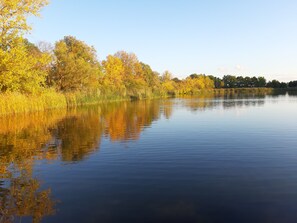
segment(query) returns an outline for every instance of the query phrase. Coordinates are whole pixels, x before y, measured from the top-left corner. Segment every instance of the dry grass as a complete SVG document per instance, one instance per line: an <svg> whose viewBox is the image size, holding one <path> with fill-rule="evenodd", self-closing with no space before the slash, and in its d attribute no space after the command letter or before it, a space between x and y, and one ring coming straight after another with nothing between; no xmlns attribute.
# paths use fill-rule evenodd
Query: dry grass
<svg viewBox="0 0 297 223"><path fill-rule="evenodd" d="M67 107L66 99L64 95L53 91L46 91L41 94L37 95L25 95L17 93L12 93L0 94L0 115L4 115L22 113L26 113L39 111L43 111L49 109L59 108L63 108Z"/></svg>

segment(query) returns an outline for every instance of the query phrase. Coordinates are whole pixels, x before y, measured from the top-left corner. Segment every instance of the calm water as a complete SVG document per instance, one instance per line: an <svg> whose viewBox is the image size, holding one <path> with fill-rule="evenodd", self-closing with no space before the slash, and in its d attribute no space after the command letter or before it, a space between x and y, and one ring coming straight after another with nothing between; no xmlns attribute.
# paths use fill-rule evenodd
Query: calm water
<svg viewBox="0 0 297 223"><path fill-rule="evenodd" d="M297 223L297 97L293 95L280 95L278 96L235 96L211 98L192 98L115 103L69 111L55 111L27 116L8 117L0 119L0 222L117 222L121 223L148 222L219 222L238 223L242 222Z"/></svg>

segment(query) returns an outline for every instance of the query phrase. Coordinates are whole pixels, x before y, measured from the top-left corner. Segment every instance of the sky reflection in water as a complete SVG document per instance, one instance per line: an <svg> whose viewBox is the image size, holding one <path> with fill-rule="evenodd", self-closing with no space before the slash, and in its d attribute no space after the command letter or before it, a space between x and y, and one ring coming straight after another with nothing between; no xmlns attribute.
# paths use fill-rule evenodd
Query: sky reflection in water
<svg viewBox="0 0 297 223"><path fill-rule="evenodd" d="M297 210L297 154L296 150L297 136L297 97L293 95L231 95L222 97L181 98L177 99L111 103L72 110L51 111L47 113L36 113L29 116L19 116L0 118L0 222L78 222L277 222L295 222Z"/></svg>

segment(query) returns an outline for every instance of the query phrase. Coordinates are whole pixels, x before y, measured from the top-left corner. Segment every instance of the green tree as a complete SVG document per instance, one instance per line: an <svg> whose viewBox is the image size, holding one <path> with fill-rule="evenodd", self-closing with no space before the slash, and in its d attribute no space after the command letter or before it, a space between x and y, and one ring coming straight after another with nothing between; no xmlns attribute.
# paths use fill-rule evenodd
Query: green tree
<svg viewBox="0 0 297 223"><path fill-rule="evenodd" d="M251 88L252 87L258 87L259 86L258 82L258 78L254 76L254 77L251 78L252 84Z"/></svg>
<svg viewBox="0 0 297 223"><path fill-rule="evenodd" d="M224 84L226 88L232 88L237 87L237 81L236 76L226 75L223 77Z"/></svg>
<svg viewBox="0 0 297 223"><path fill-rule="evenodd" d="M279 82L278 80L273 80L269 82L268 82L266 86L266 87L271 88L287 88L288 86L288 84L283 82Z"/></svg>
<svg viewBox="0 0 297 223"><path fill-rule="evenodd" d="M252 81L250 77L246 76L244 79L245 88L246 87L252 87Z"/></svg>
<svg viewBox="0 0 297 223"><path fill-rule="evenodd" d="M266 85L266 79L263 77L258 77L258 87L265 87Z"/></svg>
<svg viewBox="0 0 297 223"><path fill-rule="evenodd" d="M182 79L181 81L180 79L176 77L172 79L175 83L182 83Z"/></svg>
<svg viewBox="0 0 297 223"><path fill-rule="evenodd" d="M297 87L297 81L292 81L288 83L288 87L295 88Z"/></svg>
<svg viewBox="0 0 297 223"><path fill-rule="evenodd" d="M207 76L214 82L214 87L217 88L222 88L224 85L224 83L221 78L216 77L212 75Z"/></svg>
<svg viewBox="0 0 297 223"><path fill-rule="evenodd" d="M193 79L198 78L199 78L199 75L195 73L193 75L192 73L189 77Z"/></svg>
<svg viewBox="0 0 297 223"><path fill-rule="evenodd" d="M246 87L244 81L244 77L240 76L239 76L237 77L236 78L236 86L242 88L242 87Z"/></svg>

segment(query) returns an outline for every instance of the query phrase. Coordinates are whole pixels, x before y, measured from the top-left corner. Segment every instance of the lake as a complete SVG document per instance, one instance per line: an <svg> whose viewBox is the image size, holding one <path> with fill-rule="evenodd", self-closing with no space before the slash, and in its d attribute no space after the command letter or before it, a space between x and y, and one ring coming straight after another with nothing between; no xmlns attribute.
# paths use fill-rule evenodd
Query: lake
<svg viewBox="0 0 297 223"><path fill-rule="evenodd" d="M105 222L109 223L158 222L207 222L212 223L267 222L296 223L297 219L297 95L289 93L278 95L234 95L194 97L128 102L116 102L70 110L53 111L0 118L0 222Z"/></svg>

